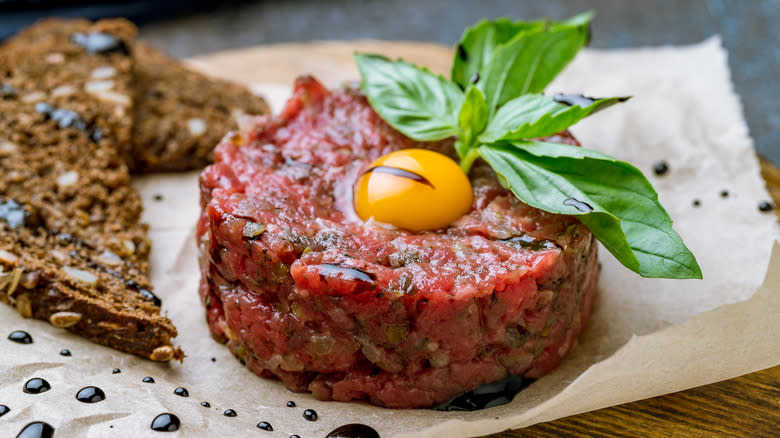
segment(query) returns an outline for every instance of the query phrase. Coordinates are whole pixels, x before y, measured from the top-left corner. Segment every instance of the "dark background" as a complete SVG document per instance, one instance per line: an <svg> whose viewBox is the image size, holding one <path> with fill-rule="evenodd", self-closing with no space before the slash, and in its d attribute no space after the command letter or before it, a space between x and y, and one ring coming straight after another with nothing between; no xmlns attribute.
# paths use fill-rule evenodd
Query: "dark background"
<svg viewBox="0 0 780 438"><path fill-rule="evenodd" d="M780 166L780 79L780 0L482 0L460 1L434 0L342 0L234 1L172 0L111 2L0 0L0 39L42 15L126 16L141 26L141 37L176 56L184 57L232 48L279 42L303 42L312 40L365 38L438 42L451 45L457 41L463 29L483 17L507 16L518 19L564 18L592 8L598 14L594 22L592 47L607 48L696 43L718 33L729 53L729 62L737 92L742 98L746 118L759 152Z"/></svg>

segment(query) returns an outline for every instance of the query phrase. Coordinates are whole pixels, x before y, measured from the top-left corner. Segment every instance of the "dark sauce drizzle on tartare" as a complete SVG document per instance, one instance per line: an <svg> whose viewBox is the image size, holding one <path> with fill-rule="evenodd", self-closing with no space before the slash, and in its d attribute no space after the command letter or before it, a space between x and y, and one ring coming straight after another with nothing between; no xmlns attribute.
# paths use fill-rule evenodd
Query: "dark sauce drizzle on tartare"
<svg viewBox="0 0 780 438"><path fill-rule="evenodd" d="M363 175L371 173L383 173L408 179L428 186L435 189L434 185L429 180L423 176L414 172L399 168L390 166L375 166L368 169Z"/></svg>

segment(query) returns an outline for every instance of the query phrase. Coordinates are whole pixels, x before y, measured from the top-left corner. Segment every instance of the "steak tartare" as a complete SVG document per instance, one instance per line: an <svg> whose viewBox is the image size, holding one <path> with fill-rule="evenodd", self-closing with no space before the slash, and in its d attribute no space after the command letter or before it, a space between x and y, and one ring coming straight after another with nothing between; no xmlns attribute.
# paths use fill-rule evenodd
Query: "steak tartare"
<svg viewBox="0 0 780 438"><path fill-rule="evenodd" d="M414 147L431 149L453 156L453 142L418 143L395 131L376 114L356 87L330 91L310 76L296 80L293 96L278 117L257 117L250 128L226 136L216 150L215 163L205 169L200 178L202 212L197 231L202 276L200 290L211 332L257 375L278 378L291 391L312 392L317 399L346 401L358 399L390 408L430 407L485 384L516 374L535 379L553 370L573 347L588 318L595 295L598 274L597 245L589 230L574 217L550 214L525 205L500 185L489 167L475 166L470 175L475 197L469 212L445 229L414 233L362 222L353 211L352 186L373 160L395 150ZM554 141L577 144L567 133L560 133Z"/></svg>

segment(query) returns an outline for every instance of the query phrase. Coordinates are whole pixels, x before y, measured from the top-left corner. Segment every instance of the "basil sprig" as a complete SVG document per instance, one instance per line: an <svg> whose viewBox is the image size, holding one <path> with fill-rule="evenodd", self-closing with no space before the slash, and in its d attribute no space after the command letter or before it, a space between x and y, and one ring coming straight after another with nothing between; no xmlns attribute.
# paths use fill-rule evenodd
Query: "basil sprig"
<svg viewBox="0 0 780 438"><path fill-rule="evenodd" d="M561 132L591 114L629 98L625 97L593 99L580 96L539 94L572 59L587 42L592 14L586 13L561 22L545 21L522 22L505 19L482 21L465 31L455 51L450 80L419 67L378 55L356 54L355 59L362 78L361 87L375 111L391 126L415 140L434 141L454 137L461 167L467 174L476 159L481 158L493 168L502 182L523 202L549 212L577 216L623 265L644 277L677 278L702 278L701 270L695 258L672 227L672 220L659 202L657 194L643 174L632 165L588 149L534 140Z"/></svg>

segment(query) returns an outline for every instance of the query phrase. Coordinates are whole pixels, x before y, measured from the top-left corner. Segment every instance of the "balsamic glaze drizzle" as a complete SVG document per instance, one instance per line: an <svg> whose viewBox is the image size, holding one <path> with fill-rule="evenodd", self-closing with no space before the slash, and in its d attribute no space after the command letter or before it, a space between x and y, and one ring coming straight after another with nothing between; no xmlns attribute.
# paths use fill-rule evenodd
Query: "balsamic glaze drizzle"
<svg viewBox="0 0 780 438"><path fill-rule="evenodd" d="M435 189L435 186L425 177L414 172L399 168L390 166L374 166L365 171L363 175L371 173L383 173L408 179L428 186Z"/></svg>
<svg viewBox="0 0 780 438"><path fill-rule="evenodd" d="M328 263L323 263L318 265L321 267L321 273L324 275L342 276L352 279L372 284L374 284L376 279L375 275L373 274L358 268L344 267L338 264Z"/></svg>
<svg viewBox="0 0 780 438"><path fill-rule="evenodd" d="M535 380L531 379L525 379L521 376L509 376L499 381L484 385L474 390L461 395L432 409L442 411L474 411L510 403L516 394L531 384Z"/></svg>
<svg viewBox="0 0 780 438"><path fill-rule="evenodd" d="M567 206L571 206L575 208L579 211L584 213L593 212L593 207L589 204L585 202L578 200L574 198L569 198L563 201L563 205Z"/></svg>

